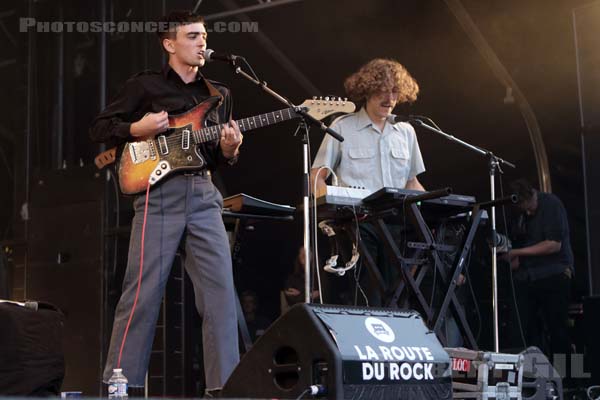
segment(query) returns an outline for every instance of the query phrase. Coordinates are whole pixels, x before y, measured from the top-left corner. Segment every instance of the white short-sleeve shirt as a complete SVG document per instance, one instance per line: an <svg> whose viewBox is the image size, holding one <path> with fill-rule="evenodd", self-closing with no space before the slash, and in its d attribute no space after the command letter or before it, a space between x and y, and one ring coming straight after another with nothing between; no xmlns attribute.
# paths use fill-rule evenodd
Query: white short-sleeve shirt
<svg viewBox="0 0 600 400"><path fill-rule="evenodd" d="M328 166L336 173L340 185L364 188L372 192L384 187L405 188L407 181L424 172L425 168L414 129L410 124L403 122L394 123L394 115L390 116L382 132L374 125L363 107L360 111L339 118L330 126L344 138L344 142L340 142L328 135L324 137L313 164L313 168Z"/></svg>

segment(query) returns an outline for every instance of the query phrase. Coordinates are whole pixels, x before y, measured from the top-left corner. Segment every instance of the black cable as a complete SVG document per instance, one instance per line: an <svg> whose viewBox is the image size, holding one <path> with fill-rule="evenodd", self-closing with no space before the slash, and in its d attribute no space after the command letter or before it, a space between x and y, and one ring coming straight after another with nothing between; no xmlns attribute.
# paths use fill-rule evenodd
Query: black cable
<svg viewBox="0 0 600 400"><path fill-rule="evenodd" d="M359 258L358 266L355 266L354 271L354 279L356 284L355 288L354 305L357 306L358 293L359 289L365 301L367 308L369 305L368 299L360 283L360 273L362 270L362 263L364 256ZM355 239L357 253L359 250L359 244L362 240L360 232L360 227L357 213L355 204L352 204L352 207L355 225L356 238Z"/></svg>
<svg viewBox="0 0 600 400"><path fill-rule="evenodd" d="M2 147L0 147L0 156L2 159L6 168L8 177L11 183L12 183L13 193L13 200L15 195L16 194L14 190L15 176L13 175L13 171L10 166L8 162L8 160ZM11 225L11 221L7 221L6 227L2 233L2 240L5 240L10 230Z"/></svg>
<svg viewBox="0 0 600 400"><path fill-rule="evenodd" d="M525 337L522 325L521 318L517 302L513 275L512 271L512 267L513 266L509 265L509 278L511 286L513 303L517 317L517 322L519 329L521 339L523 344L523 348L527 348ZM506 212L505 207L506 206L502 205L502 213L504 224L504 233L508 238L508 227L506 217ZM500 185L500 193L502 199L504 197L504 193L502 179L502 175L500 175L499 183ZM495 246L496 238L493 238ZM510 264L510 259L508 263Z"/></svg>
<svg viewBox="0 0 600 400"><path fill-rule="evenodd" d="M402 213L402 225L400 229L400 236L398 241L400 246L399 245L399 249L403 258L405 258L405 250L408 240L408 232L406 228L407 224L406 215L406 202L403 202Z"/></svg>
<svg viewBox="0 0 600 400"><path fill-rule="evenodd" d="M359 260L358 264L360 264L358 266L354 268L354 278L356 286L355 285L354 305L357 306L358 304L358 292L360 291L362 297L365 302L365 306L367 307L371 306L369 304L368 298L362 287L360 283L360 274L362 270L362 260Z"/></svg>
<svg viewBox="0 0 600 400"><path fill-rule="evenodd" d="M433 261L433 275L432 286L431 297L429 307L431 310L433 307L434 299L435 295L437 279L437 269L435 265L435 258ZM438 233L442 239L445 232L445 227L442 223L439 228ZM432 236L430 237L437 242L436 238ZM440 267L444 268L445 264ZM427 323L431 322L429 319ZM431 232L429 231L430 235L431 235Z"/></svg>
<svg viewBox="0 0 600 400"><path fill-rule="evenodd" d="M477 298L475 294L474 289L470 275L469 270L470 263L473 250L471 247L467 255L467 260L465 264L465 268L467 283L470 289L470 291L476 311L477 316L478 320L478 324L476 338L476 342L479 342L480 337L482 328L482 321L481 314Z"/></svg>
<svg viewBox="0 0 600 400"><path fill-rule="evenodd" d="M261 82L261 80L260 80L255 72L252 67L247 60L243 57L238 56L237 58L242 60L244 63L249 69L251 73L255 80Z"/></svg>
<svg viewBox="0 0 600 400"><path fill-rule="evenodd" d="M301 399L307 394L311 392L311 388L308 388L304 390L296 399L296 400L300 400Z"/></svg>
<svg viewBox="0 0 600 400"><path fill-rule="evenodd" d="M2 158L2 160L5 166L9 177L12 183L13 181L14 183L14 177L13 172L8 162L8 160L2 147L0 147L0 158Z"/></svg>
<svg viewBox="0 0 600 400"><path fill-rule="evenodd" d="M416 115L411 117L418 119L423 119L430 123L434 127L439 130L442 131L442 129L430 118L426 116L418 115Z"/></svg>
<svg viewBox="0 0 600 400"><path fill-rule="evenodd" d="M435 259L432 255L431 257L433 265L433 277L432 286L431 301L429 307L432 308L436 289L437 277L437 270L436 266ZM436 243L438 241L437 239L427 224L424 224L424 228L425 227L429 237L432 241L432 242ZM444 227L439 229L443 232L445 228L446 227ZM443 261L441 256L439 260ZM443 268L444 266L445 265L440 266ZM429 319L428 322L430 322Z"/></svg>

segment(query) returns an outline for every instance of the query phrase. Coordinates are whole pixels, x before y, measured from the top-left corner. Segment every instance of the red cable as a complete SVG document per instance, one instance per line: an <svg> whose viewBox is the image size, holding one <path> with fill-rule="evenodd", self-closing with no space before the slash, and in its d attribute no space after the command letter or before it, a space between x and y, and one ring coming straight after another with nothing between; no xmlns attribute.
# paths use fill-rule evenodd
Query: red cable
<svg viewBox="0 0 600 400"><path fill-rule="evenodd" d="M120 348L118 360L117 364L117 368L121 368L121 362L122 354L126 340L129 328L134 314L138 299L141 286L142 276L143 271L144 253L144 245L146 225L147 217L149 194L150 186L150 182L148 182L146 194L143 223L141 239L141 244L140 265L138 281L136 292L133 305L131 311L125 330L124 334Z"/></svg>

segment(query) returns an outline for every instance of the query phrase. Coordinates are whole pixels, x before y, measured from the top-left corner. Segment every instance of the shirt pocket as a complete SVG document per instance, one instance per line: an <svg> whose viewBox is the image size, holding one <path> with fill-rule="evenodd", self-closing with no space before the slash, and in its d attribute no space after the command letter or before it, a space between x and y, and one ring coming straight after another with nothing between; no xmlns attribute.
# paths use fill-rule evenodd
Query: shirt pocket
<svg viewBox="0 0 600 400"><path fill-rule="evenodd" d="M371 178L376 168L375 162L376 150L375 148L361 147L348 148L348 172L351 177L358 180L362 180L366 178Z"/></svg>
<svg viewBox="0 0 600 400"><path fill-rule="evenodd" d="M390 150L391 159L390 168L392 175L395 179L399 178L404 180L408 180L410 171L410 158L408 150L405 146L393 146Z"/></svg>

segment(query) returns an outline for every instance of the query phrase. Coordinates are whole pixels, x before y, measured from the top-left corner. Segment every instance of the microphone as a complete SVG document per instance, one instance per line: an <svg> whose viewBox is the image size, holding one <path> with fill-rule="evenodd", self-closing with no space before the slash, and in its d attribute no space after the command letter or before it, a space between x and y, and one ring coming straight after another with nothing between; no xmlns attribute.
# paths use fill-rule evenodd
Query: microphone
<svg viewBox="0 0 600 400"><path fill-rule="evenodd" d="M395 115L394 118L393 122L395 123L402 122L408 122L410 121L412 116L408 115Z"/></svg>
<svg viewBox="0 0 600 400"><path fill-rule="evenodd" d="M242 58L239 56L231 54L219 53L211 49L206 49L204 52L204 57L207 62L217 61L230 62L234 61L238 58Z"/></svg>
<svg viewBox="0 0 600 400"><path fill-rule="evenodd" d="M395 115L394 118L394 123L402 122L406 122L410 123L415 122L421 122L420 119L421 116L417 115Z"/></svg>
<svg viewBox="0 0 600 400"><path fill-rule="evenodd" d="M414 127L423 127L425 124L422 120L423 117L419 115L395 115L394 119L394 123L396 123L403 122L408 123Z"/></svg>

